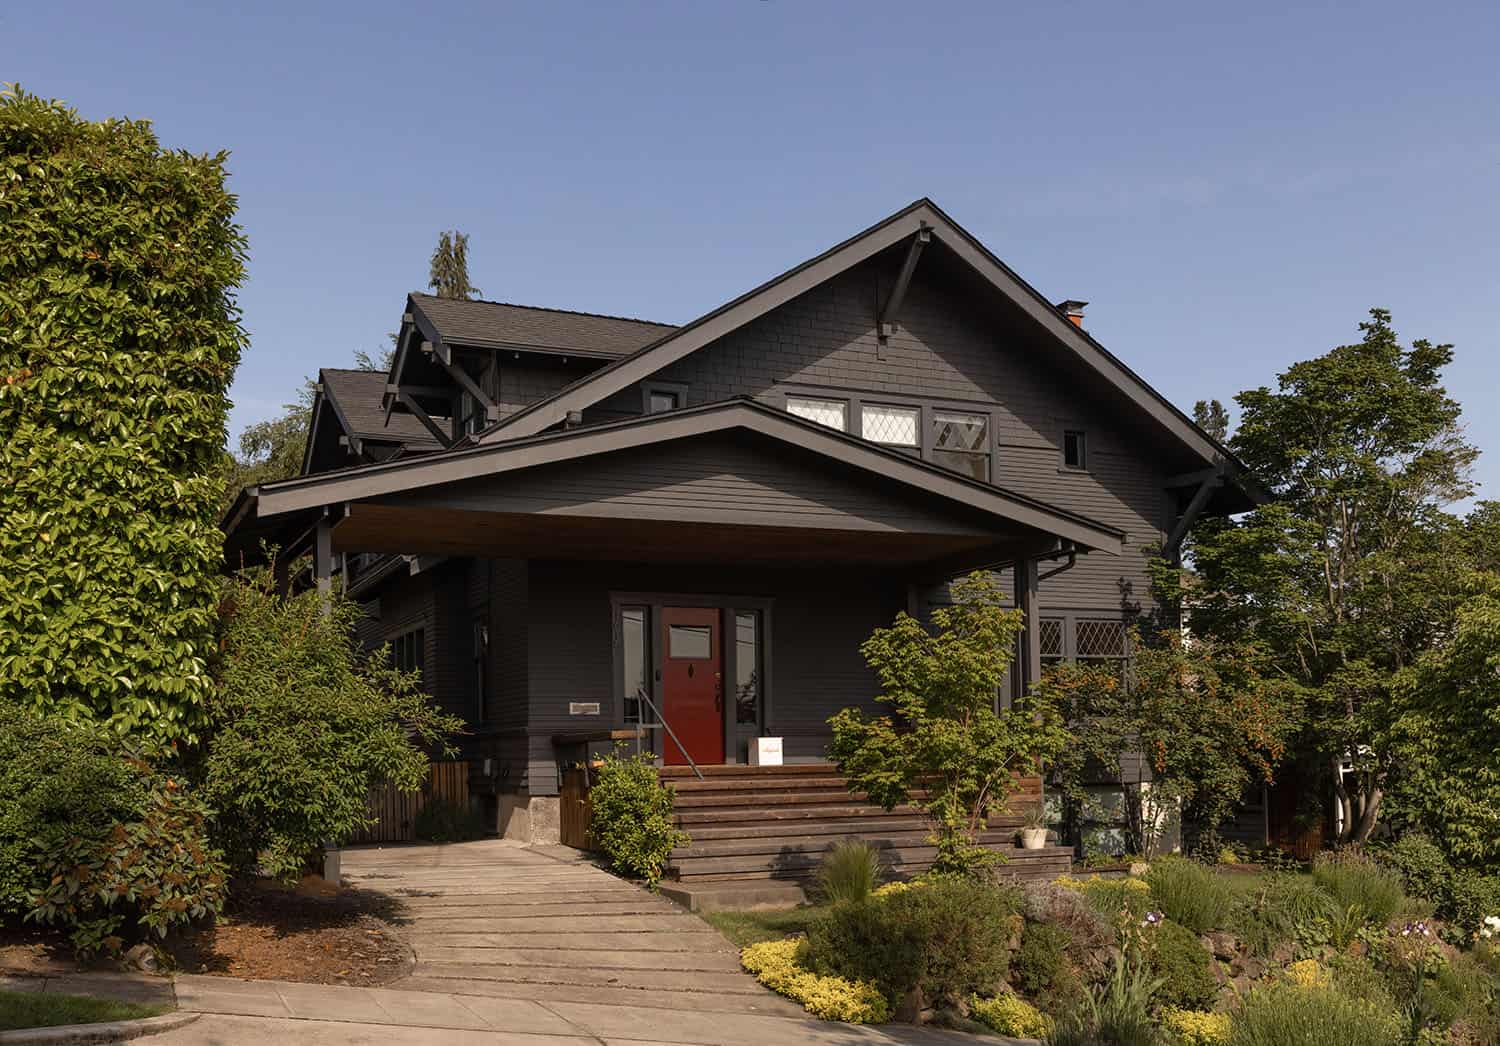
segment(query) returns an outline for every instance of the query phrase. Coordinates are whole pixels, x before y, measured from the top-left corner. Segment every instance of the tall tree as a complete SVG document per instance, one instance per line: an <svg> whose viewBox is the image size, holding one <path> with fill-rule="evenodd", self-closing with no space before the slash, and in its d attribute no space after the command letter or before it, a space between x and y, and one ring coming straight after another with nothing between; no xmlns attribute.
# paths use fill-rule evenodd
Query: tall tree
<svg viewBox="0 0 1500 1046"><path fill-rule="evenodd" d="M215 522L230 384L246 340L234 294L245 272L246 240L234 220L236 199L225 189L227 154L195 155L161 146L147 121L89 121L63 105L18 91L0 91L0 401L0 646L0 700L23 702L51 714L108 722L111 728L163 739L192 738L209 690L222 548Z"/></svg>
<svg viewBox="0 0 1500 1046"><path fill-rule="evenodd" d="M1443 509L1470 494L1469 469L1478 452L1461 437L1459 407L1442 386L1439 373L1452 359L1452 347L1419 340L1403 348L1385 310L1376 309L1361 327L1362 339L1285 370L1275 391L1262 387L1237 396L1243 417L1231 447L1276 493L1278 500L1235 521L1206 520L1193 535L1191 557L1199 577L1190 613L1194 631L1234 638L1256 637L1276 653L1282 670L1306 688L1310 698L1308 744L1321 755L1341 807L1342 840L1363 841L1377 823L1385 782L1399 767L1400 696L1394 688L1395 675L1432 641L1458 599L1454 520Z"/></svg>
<svg viewBox="0 0 1500 1046"><path fill-rule="evenodd" d="M1194 419L1197 425L1217 441L1223 442L1227 440L1229 433L1229 418L1227 410L1218 399L1196 401L1194 408Z"/></svg>
<svg viewBox="0 0 1500 1046"><path fill-rule="evenodd" d="M430 261L429 286L439 298L470 299L478 296L481 292L470 283L467 263L468 235L455 230L440 232L438 242Z"/></svg>

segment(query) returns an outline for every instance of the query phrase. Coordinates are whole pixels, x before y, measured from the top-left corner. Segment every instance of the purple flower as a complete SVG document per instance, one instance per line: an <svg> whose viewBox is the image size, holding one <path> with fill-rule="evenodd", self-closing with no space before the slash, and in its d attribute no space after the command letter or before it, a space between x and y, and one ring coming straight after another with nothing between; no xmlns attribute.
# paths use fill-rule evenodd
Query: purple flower
<svg viewBox="0 0 1500 1046"><path fill-rule="evenodd" d="M1411 936L1430 937L1430 931L1424 919L1412 922L1408 922L1401 932L1401 936L1406 937Z"/></svg>
<svg viewBox="0 0 1500 1046"><path fill-rule="evenodd" d="M1160 923L1164 920L1164 914L1158 911L1148 911L1143 918L1141 925L1144 927L1149 927L1154 926Z"/></svg>

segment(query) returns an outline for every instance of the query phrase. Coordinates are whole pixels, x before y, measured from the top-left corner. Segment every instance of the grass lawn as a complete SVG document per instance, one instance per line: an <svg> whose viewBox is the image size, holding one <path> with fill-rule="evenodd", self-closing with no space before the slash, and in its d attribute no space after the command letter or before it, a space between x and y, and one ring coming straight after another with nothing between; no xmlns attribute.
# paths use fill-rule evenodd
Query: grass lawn
<svg viewBox="0 0 1500 1046"><path fill-rule="evenodd" d="M764 911L730 911L703 913L702 917L738 947L769 940L777 940L805 931L810 922L825 910L823 906L811 905L788 910Z"/></svg>
<svg viewBox="0 0 1500 1046"><path fill-rule="evenodd" d="M156 1016L169 1011L169 1006L131 1003L61 994L0 990L0 1030L77 1024L134 1019Z"/></svg>

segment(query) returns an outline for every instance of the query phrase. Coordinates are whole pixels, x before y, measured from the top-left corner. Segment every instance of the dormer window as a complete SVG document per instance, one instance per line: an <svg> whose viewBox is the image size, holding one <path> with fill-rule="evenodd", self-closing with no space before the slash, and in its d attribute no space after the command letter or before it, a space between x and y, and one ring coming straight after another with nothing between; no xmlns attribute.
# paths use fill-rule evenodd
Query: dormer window
<svg viewBox="0 0 1500 1046"><path fill-rule="evenodd" d="M648 413L659 413L674 410L680 406L678 394L670 391L656 391L649 394L647 407Z"/></svg>
<svg viewBox="0 0 1500 1046"><path fill-rule="evenodd" d="M643 411L648 415L673 411L686 406L688 386L681 382L648 382L643 385Z"/></svg>
<svg viewBox="0 0 1500 1046"><path fill-rule="evenodd" d="M920 408L913 406L903 406L864 404L861 411L861 434L864 439L890 447L912 451L919 450L920 418Z"/></svg>

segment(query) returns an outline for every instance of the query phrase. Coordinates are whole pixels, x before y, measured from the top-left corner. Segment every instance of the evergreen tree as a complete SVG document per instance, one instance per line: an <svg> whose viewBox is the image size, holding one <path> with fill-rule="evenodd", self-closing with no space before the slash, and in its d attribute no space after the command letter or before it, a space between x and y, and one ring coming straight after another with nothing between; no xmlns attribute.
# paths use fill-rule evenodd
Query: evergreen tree
<svg viewBox="0 0 1500 1046"><path fill-rule="evenodd" d="M481 292L470 283L467 262L468 236L456 230L440 232L438 242L430 261L429 286L438 297L467 300L478 296Z"/></svg>

